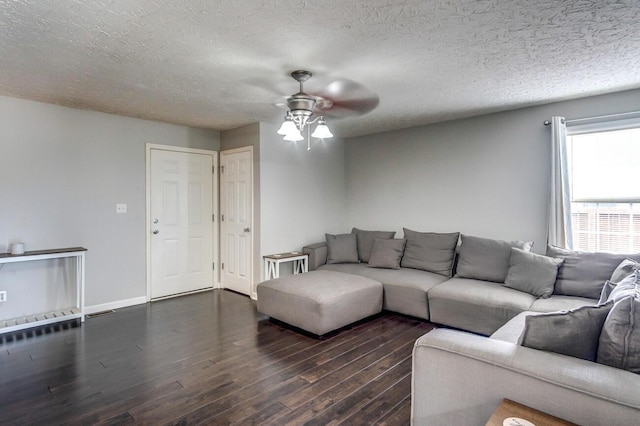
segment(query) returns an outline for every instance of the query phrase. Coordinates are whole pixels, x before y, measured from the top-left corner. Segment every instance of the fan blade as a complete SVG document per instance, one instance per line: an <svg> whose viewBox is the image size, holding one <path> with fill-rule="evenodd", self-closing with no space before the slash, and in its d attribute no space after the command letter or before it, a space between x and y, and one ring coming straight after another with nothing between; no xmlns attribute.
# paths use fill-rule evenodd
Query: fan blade
<svg viewBox="0 0 640 426"><path fill-rule="evenodd" d="M324 115L335 117L342 117L366 114L376 108L379 103L379 97L373 92L360 83L347 79L339 79L334 81L327 86L319 93L314 94L332 102L332 106L325 111L321 110Z"/></svg>

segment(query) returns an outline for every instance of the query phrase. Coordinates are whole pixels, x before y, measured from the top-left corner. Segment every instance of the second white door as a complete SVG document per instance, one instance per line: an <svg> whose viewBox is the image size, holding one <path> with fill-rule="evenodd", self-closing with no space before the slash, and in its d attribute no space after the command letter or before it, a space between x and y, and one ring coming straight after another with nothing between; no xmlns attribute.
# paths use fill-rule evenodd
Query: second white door
<svg viewBox="0 0 640 426"><path fill-rule="evenodd" d="M222 259L221 280L222 287L248 295L252 294L252 276L253 264L252 260L253 242L252 218L253 214L253 172L252 151L249 147L221 152L221 255Z"/></svg>

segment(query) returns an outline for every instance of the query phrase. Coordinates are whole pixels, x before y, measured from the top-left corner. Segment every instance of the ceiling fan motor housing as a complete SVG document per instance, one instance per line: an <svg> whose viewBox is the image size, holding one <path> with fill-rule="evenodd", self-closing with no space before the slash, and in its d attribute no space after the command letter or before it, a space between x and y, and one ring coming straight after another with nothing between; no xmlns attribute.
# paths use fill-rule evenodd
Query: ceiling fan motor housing
<svg viewBox="0 0 640 426"><path fill-rule="evenodd" d="M310 117L313 113L313 109L317 100L304 92L300 92L291 96L287 99L287 103L290 111L294 116L303 116Z"/></svg>

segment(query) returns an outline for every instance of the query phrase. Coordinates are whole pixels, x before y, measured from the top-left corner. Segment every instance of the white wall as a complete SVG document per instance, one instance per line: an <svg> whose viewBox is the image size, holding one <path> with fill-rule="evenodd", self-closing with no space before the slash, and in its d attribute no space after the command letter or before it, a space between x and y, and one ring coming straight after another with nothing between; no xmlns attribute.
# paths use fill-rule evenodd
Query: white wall
<svg viewBox="0 0 640 426"><path fill-rule="evenodd" d="M502 239L533 240L536 244L534 250L541 252L545 249L547 204L550 168L550 129L542 124L554 115L564 116L568 119L603 115L640 110L640 90L635 90L557 103L350 139L346 140L347 224L366 229L396 230L401 238L403 227L421 231L447 232L460 231L467 234Z"/></svg>
<svg viewBox="0 0 640 426"><path fill-rule="evenodd" d="M145 265L145 143L151 143L214 150L219 150L219 132L67 108L0 96L0 127L3 131L0 146L0 252L4 252L11 241L25 241L27 250L80 246L88 248L86 268L86 305L91 306L144 297L146 290ZM6 265L0 273L0 287L13 275ZM115 214L115 203L127 203L127 214ZM17 289L11 292L5 310L12 301L11 294L20 293Z"/></svg>
<svg viewBox="0 0 640 426"><path fill-rule="evenodd" d="M262 255L299 250L306 244L323 241L325 232L332 233L350 232L350 228L346 230L346 201L344 167L344 143L338 139L331 139L324 141L312 140L311 150L308 152L306 141L295 143L283 141L281 136L277 134L278 126L260 123L261 160L261 251Z"/></svg>

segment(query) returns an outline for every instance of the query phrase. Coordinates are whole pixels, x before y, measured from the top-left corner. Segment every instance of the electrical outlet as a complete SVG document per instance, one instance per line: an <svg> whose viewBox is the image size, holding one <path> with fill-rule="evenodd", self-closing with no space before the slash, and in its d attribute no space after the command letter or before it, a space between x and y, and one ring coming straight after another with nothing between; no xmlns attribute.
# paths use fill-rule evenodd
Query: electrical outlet
<svg viewBox="0 0 640 426"><path fill-rule="evenodd" d="M0 302L6 302L7 300L7 291L0 291Z"/></svg>
<svg viewBox="0 0 640 426"><path fill-rule="evenodd" d="M127 213L127 204L116 204L116 213Z"/></svg>

